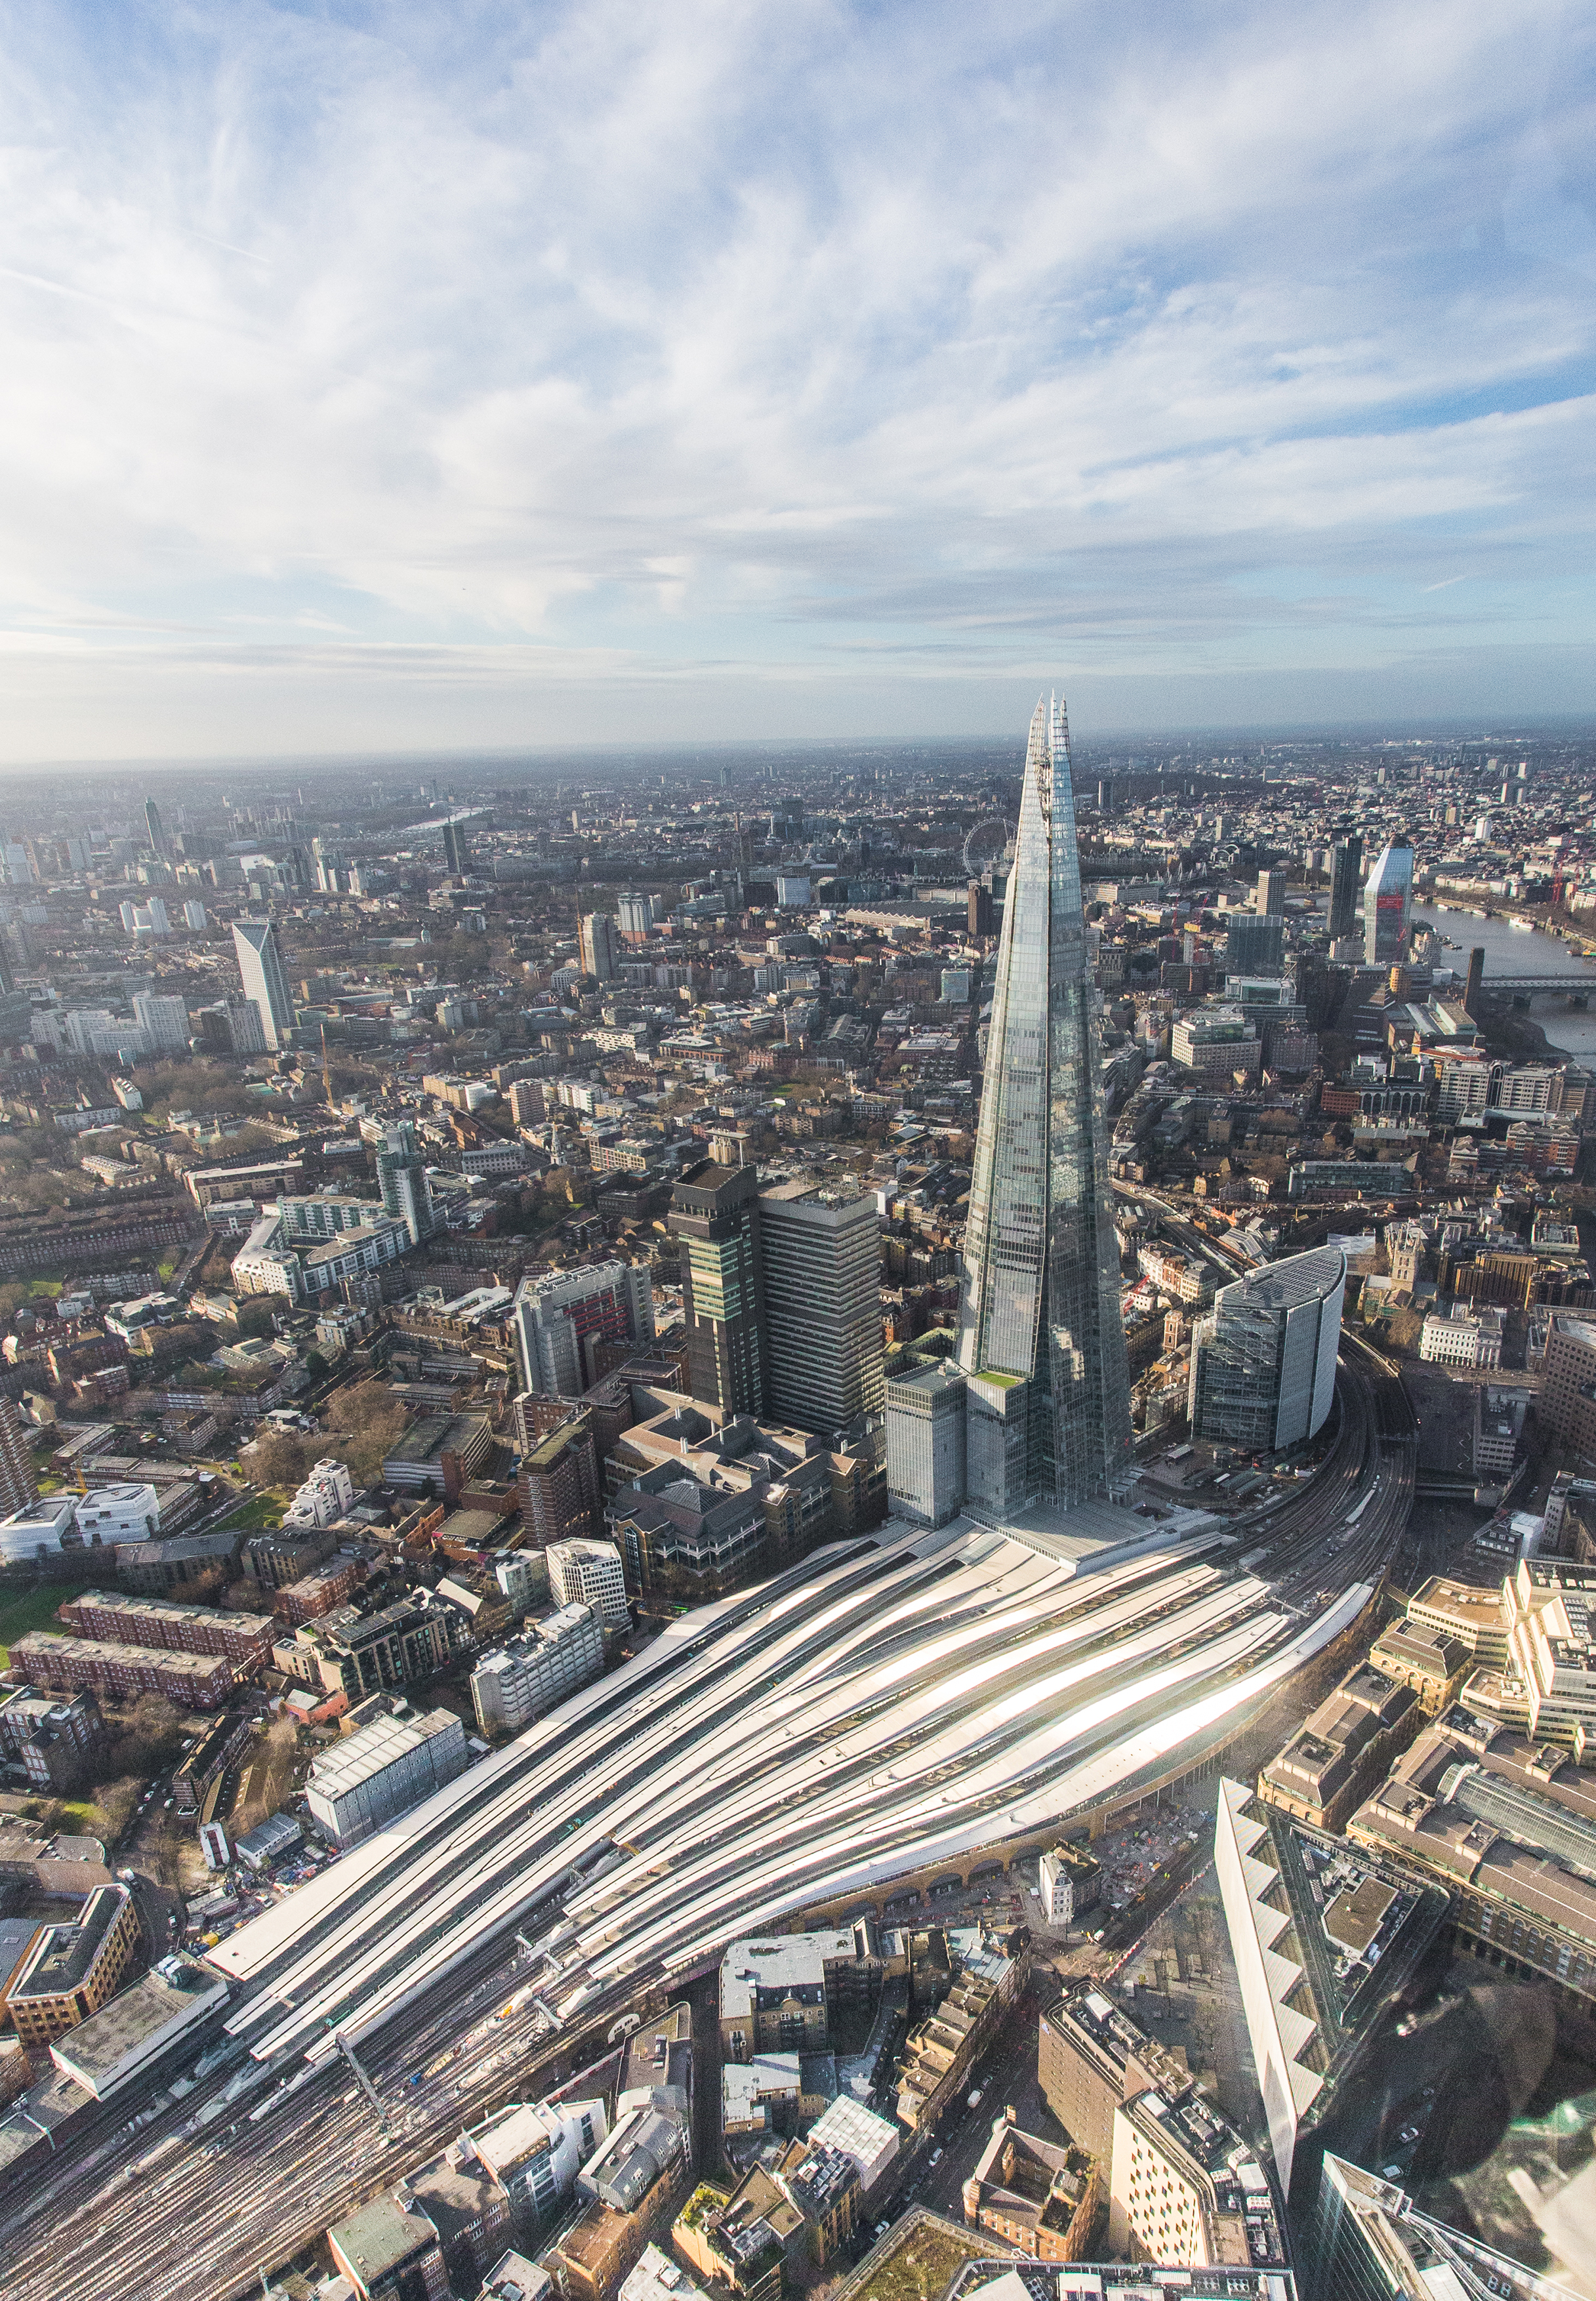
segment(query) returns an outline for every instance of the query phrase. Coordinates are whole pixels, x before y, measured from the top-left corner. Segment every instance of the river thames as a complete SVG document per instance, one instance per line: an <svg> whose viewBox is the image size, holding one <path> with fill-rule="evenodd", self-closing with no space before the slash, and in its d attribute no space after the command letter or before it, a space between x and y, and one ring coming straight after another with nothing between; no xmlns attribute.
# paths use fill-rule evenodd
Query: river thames
<svg viewBox="0 0 1596 2301"><path fill-rule="evenodd" d="M1439 954L1460 976L1466 973L1469 951L1477 946L1485 949L1484 978L1488 986L1493 978L1517 974L1567 974L1572 983L1587 983L1596 994L1596 966L1577 958L1561 941L1537 929L1529 933L1514 927L1500 915L1487 921L1463 909L1429 903L1413 909L1414 925L1427 924L1460 948ZM1530 1010L1532 1018L1542 1026L1550 1047L1584 1063L1596 1064L1596 1009L1570 1009L1554 994L1536 997Z"/></svg>

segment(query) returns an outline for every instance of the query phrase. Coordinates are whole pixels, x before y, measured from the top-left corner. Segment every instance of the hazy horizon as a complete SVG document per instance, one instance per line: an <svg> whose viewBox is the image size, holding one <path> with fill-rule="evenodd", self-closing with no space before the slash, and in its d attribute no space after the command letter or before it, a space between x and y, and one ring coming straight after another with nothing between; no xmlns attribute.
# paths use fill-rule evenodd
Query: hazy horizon
<svg viewBox="0 0 1596 2301"><path fill-rule="evenodd" d="M0 31L8 174L0 279L5 692L0 766L536 749L577 744L985 736L1025 723L1038 690L1061 682L1083 731L1580 717L1596 705L1596 148L1590 138L1596 28L1565 0L1313 8L911 7L694 0L656 19L608 0L301 13L254 0L211 15L64 4Z"/></svg>

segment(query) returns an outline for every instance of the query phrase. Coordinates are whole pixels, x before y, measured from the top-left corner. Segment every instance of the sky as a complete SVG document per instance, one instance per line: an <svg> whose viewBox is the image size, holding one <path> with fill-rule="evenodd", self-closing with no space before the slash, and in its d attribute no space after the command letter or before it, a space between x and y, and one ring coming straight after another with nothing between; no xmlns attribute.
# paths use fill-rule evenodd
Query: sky
<svg viewBox="0 0 1596 2301"><path fill-rule="evenodd" d="M1064 687L1076 729L1596 715L1596 15L1560 0L1058 4L729 0L447 5L0 0L0 763L1021 731L1040 685Z"/></svg>

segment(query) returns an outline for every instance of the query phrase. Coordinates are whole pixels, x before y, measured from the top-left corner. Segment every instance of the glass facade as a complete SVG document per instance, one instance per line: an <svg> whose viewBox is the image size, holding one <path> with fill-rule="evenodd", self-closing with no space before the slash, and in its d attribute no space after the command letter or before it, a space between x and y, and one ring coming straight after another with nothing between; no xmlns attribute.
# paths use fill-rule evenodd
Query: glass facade
<svg viewBox="0 0 1596 2301"><path fill-rule="evenodd" d="M1193 1342L1189 1415L1193 1436L1247 1452L1292 1445L1317 1433L1333 1402L1346 1268L1344 1251L1328 1246L1298 1254L1220 1290L1212 1314L1197 1323Z"/></svg>
<svg viewBox="0 0 1596 2301"><path fill-rule="evenodd" d="M998 958L966 1237L957 1365L970 1381L968 1490L973 1503L1010 1511L1039 1499L1067 1506L1108 1490L1127 1468L1131 1452L1127 1359L1120 1308L1118 1252L1107 1192L1104 1125L1092 1018L1065 705L1040 700L1030 729L1022 803Z"/></svg>
<svg viewBox="0 0 1596 2301"><path fill-rule="evenodd" d="M1365 886L1365 963L1383 967L1396 965L1405 956L1411 909L1414 858L1412 847L1398 839L1383 849Z"/></svg>

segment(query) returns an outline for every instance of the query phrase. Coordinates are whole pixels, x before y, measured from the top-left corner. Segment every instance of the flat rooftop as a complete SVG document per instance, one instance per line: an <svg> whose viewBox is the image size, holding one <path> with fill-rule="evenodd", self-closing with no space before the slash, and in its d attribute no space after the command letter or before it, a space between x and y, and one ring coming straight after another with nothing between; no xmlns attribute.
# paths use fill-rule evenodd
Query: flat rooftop
<svg viewBox="0 0 1596 2301"><path fill-rule="evenodd" d="M13 2003L63 1996L78 1987L86 1979L130 1896L121 1885L98 1887L89 1897L77 1922L51 1925L27 1961L10 1994Z"/></svg>
<svg viewBox="0 0 1596 2301"><path fill-rule="evenodd" d="M145 2050L153 2048L166 2031L174 2037L192 2021L226 1998L226 1986L204 1962L175 1952L121 1991L51 2048L58 2065L99 2096L115 2087Z"/></svg>

